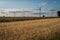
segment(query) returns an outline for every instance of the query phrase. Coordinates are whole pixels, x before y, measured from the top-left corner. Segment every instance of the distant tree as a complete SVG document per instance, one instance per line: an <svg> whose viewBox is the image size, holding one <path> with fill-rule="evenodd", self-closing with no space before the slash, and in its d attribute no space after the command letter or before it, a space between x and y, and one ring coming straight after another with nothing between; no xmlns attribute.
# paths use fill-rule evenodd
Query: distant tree
<svg viewBox="0 0 60 40"><path fill-rule="evenodd" d="M59 18L60 16L60 11L57 11L58 15Z"/></svg>
<svg viewBox="0 0 60 40"><path fill-rule="evenodd" d="M4 15L3 17L5 17Z"/></svg>
<svg viewBox="0 0 60 40"><path fill-rule="evenodd" d="M45 15L42 16L45 17Z"/></svg>

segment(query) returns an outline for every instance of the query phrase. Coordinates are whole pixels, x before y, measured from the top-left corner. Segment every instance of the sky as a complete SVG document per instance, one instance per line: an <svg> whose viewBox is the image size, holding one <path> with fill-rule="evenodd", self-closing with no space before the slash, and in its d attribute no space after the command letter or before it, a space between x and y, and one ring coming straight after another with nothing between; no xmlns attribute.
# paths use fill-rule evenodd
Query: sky
<svg viewBox="0 0 60 40"><path fill-rule="evenodd" d="M52 10L52 9L56 10L60 10L60 0L0 0L0 9L28 9L26 10L33 9L42 8L42 12L44 10Z"/></svg>

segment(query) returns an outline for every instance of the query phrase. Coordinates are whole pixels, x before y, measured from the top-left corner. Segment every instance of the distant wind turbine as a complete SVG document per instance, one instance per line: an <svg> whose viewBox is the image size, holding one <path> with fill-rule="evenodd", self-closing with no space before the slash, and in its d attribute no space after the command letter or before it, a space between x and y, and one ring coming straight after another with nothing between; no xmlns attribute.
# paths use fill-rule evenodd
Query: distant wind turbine
<svg viewBox="0 0 60 40"><path fill-rule="evenodd" d="M41 6L39 9L40 13L40 18L41 16Z"/></svg>
<svg viewBox="0 0 60 40"><path fill-rule="evenodd" d="M52 9L49 11L53 12L51 14L52 18L54 14L53 14L55 10L56 12L56 9Z"/></svg>
<svg viewBox="0 0 60 40"><path fill-rule="evenodd" d="M41 8L32 9L35 11L39 11L39 15L41 18L41 9L43 8L39 7ZM37 14L38 14L38 13L37 12Z"/></svg>

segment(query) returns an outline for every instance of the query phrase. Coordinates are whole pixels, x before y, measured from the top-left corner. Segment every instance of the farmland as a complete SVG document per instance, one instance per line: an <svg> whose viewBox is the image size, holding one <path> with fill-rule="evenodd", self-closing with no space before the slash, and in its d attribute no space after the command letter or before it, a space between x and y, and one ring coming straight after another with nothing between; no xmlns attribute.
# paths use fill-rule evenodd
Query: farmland
<svg viewBox="0 0 60 40"><path fill-rule="evenodd" d="M53 18L51 19L45 19L39 20L41 19L37 20L39 19L35 20L23 21L10 22L8 22L2 23L4 22L0 23L0 40L60 40L60 18Z"/></svg>

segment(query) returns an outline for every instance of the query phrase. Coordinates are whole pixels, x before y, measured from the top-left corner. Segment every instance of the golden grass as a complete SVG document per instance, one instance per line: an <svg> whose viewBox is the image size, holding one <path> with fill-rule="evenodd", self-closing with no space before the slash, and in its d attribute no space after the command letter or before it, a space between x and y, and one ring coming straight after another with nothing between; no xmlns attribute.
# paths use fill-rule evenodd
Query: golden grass
<svg viewBox="0 0 60 40"><path fill-rule="evenodd" d="M53 40L57 39L58 36L58 40L59 40L60 32L60 18L55 18L53 19L47 19L37 20L25 21L11 22L4 23L0 23L0 40Z"/></svg>

